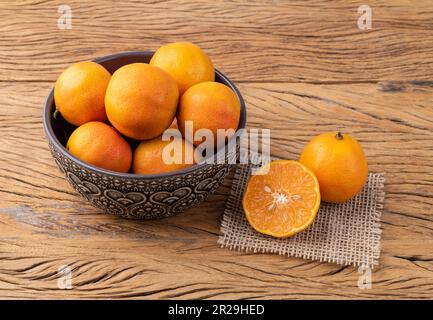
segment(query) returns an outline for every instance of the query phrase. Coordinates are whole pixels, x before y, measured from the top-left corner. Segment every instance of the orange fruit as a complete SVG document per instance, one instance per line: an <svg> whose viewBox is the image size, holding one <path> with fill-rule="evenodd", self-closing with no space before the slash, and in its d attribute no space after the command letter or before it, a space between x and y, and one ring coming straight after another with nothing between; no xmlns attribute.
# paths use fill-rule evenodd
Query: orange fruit
<svg viewBox="0 0 433 320"><path fill-rule="evenodd" d="M69 138L67 144L67 150L73 155L79 159L95 166L113 171L121 172L125 173L129 171L132 159L132 152L130 147L126 140L112 127L102 122L88 122L75 129Z"/></svg>
<svg viewBox="0 0 433 320"><path fill-rule="evenodd" d="M54 96L56 108L69 123L78 126L90 121L107 121L104 103L104 99L107 86L111 76L109 72L102 66L97 63L89 61L85 61L74 64L66 69L59 77L56 82L54 92Z"/></svg>
<svg viewBox="0 0 433 320"><path fill-rule="evenodd" d="M257 171L256 174L251 176L243 196L243 208L250 225L257 231L261 233L276 237L289 237L305 229L312 224L320 205L320 193L319 184L314 174L308 169L297 161L289 160L279 160L268 163Z"/></svg>
<svg viewBox="0 0 433 320"><path fill-rule="evenodd" d="M140 140L151 139L161 135L163 131L171 125L175 116L179 94L176 82L168 73L156 67L143 63L133 63L119 68L112 76L107 89L105 99L106 110L108 118L114 127L120 132L128 137Z"/></svg>
<svg viewBox="0 0 433 320"><path fill-rule="evenodd" d="M232 128L235 132L238 127L240 116L240 103L235 93L228 87L220 83L214 82L202 82L191 87L182 95L179 106L177 116L178 127L182 133L186 138L185 125L185 121L192 121L194 135L198 129L208 129L212 131L214 138L215 146L221 146L226 141L219 141L220 145L217 145L217 129L222 129L227 130ZM197 139L193 141L196 146L204 141ZM229 138L234 134L229 134L227 138Z"/></svg>
<svg viewBox="0 0 433 320"><path fill-rule="evenodd" d="M160 136L151 140L142 141L136 149L134 153L133 162L133 172L139 174L158 174L170 172L182 169L190 166L194 164L193 158L194 154L194 146L181 138L177 138L171 141L164 141ZM174 157L176 151L182 153L177 155L176 163L169 163L170 158ZM191 159L188 158L187 154L191 155ZM164 148L168 148L166 150L164 155ZM164 158L167 154L169 157Z"/></svg>
<svg viewBox="0 0 433 320"><path fill-rule="evenodd" d="M174 129L178 130L177 121L177 120L175 117L173 121L171 124L168 129Z"/></svg>
<svg viewBox="0 0 433 320"><path fill-rule="evenodd" d="M182 94L191 86L198 83L208 81L214 81L214 68L211 59L195 44L188 42L178 42L164 45L157 50L151 59L150 64L158 67L169 73L177 81L180 94Z"/></svg>
<svg viewBox="0 0 433 320"><path fill-rule="evenodd" d="M320 184L321 196L323 201L337 203L344 202L355 196L362 188L366 181L368 173L368 168L367 161L362 148L358 141L348 135L334 132L330 132L321 134L313 138L305 147L300 157L299 161L315 173Z"/></svg>

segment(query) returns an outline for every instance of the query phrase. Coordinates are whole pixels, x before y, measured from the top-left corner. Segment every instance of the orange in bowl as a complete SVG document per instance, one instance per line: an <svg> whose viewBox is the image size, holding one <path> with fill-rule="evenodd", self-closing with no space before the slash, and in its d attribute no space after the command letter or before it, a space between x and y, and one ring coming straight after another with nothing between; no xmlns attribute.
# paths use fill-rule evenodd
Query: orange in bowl
<svg viewBox="0 0 433 320"><path fill-rule="evenodd" d="M158 136L172 124L176 112L179 94L176 82L168 73L154 66L144 63L132 63L119 68L112 76L107 89L105 99L106 110L108 118L112 125L120 132L128 137L140 140L152 139Z"/></svg>
<svg viewBox="0 0 433 320"><path fill-rule="evenodd" d="M215 74L214 67L210 58L195 44L188 42L179 42L163 45L157 50L151 59L150 64L158 67L169 73L177 82L179 89L181 95L189 88L195 84L207 81L214 81Z"/></svg>
<svg viewBox="0 0 433 320"><path fill-rule="evenodd" d="M129 171L132 159L132 152L129 144L113 127L101 122L89 122L77 128L71 135L68 140L66 148L73 155L79 159L95 166L114 171L125 173Z"/></svg>
<svg viewBox="0 0 433 320"><path fill-rule="evenodd" d="M194 149L193 145L181 138L177 138L171 141L163 141L161 136L150 140L142 141L136 149L134 153L133 162L133 172L139 174L162 174L186 168L194 164Z"/></svg>
<svg viewBox="0 0 433 320"><path fill-rule="evenodd" d="M68 122L76 126L79 126L90 121L101 121L103 122L107 120L105 109L104 100L107 86L111 77L110 73L102 66L97 63L89 61L85 61L74 64L66 69L59 77L56 82L54 90L54 97L57 109Z"/></svg>
<svg viewBox="0 0 433 320"><path fill-rule="evenodd" d="M199 129L208 129L212 132L214 139L214 145L220 147L228 139L233 136L234 131L238 128L240 116L240 103L235 93L228 87L223 84L215 82L202 82L191 87L182 95L179 106L177 116L177 120L179 129L186 138L187 136L186 128L188 120L192 124L194 136ZM217 141L218 134L217 129L228 130L227 139L220 141ZM191 138L196 146L204 141L204 139L197 139Z"/></svg>

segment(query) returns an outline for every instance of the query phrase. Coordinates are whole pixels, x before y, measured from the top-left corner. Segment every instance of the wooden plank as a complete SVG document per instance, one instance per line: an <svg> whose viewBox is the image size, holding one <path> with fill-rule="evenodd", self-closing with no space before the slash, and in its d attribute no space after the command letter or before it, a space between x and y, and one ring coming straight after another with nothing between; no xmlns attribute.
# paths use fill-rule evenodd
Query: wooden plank
<svg viewBox="0 0 433 320"><path fill-rule="evenodd" d="M235 252L219 248L216 242L224 204L230 189L230 179L204 204L176 217L155 221L129 221L101 214L77 195L62 177L51 158L43 134L41 119L43 101L53 83L17 82L1 82L0 87L0 242L0 296L11 298L37 297L136 298L420 298L432 298L433 280L433 254L431 250L433 230L432 208L433 202L433 168L431 162L433 155L433 112L432 108L433 86L430 82L389 82L337 85L286 83L240 83L239 87L247 102L249 127L272 129L272 153L287 158L296 158L305 143L315 134L339 128L359 139L364 147L372 170L387 172L385 211L383 215L383 237L380 264L373 272L373 289L360 291L357 286L359 274L355 268L271 255L258 255ZM58 290L58 267L69 264L73 271L73 290Z"/></svg>
<svg viewBox="0 0 433 320"><path fill-rule="evenodd" d="M429 0L417 1L376 1L371 5L373 10L373 30L360 30L357 26L359 0L289 2L285 1L195 1L189 0L158 2L124 1L120 4L115 1L67 1L72 9L73 29L60 31L57 26L57 9L62 1L1 1L0 6L0 80L35 81L53 81L66 66L74 62L122 51L155 49L163 43L188 40L196 42L212 57L216 66L236 81L263 82L305 82L322 83L373 82L381 80L419 80L430 81L433 77L433 54L430 49L433 45L433 11Z"/></svg>
<svg viewBox="0 0 433 320"><path fill-rule="evenodd" d="M217 248L207 236L191 241L174 241L149 237L134 241L94 237L77 239L58 238L46 239L33 235L31 244L27 241L0 240L8 251L1 253L3 260L0 278L0 296L18 298L39 296L55 298L67 297L108 298L286 298L431 298L432 256L408 257L401 253L395 256L385 252L382 265L372 273L373 287L369 290L359 290L357 284L359 275L356 268L346 267L272 255L260 255L242 254ZM384 247L395 255L398 251L430 252L432 242L407 241L402 248L400 242L387 241ZM62 265L71 266L74 288L70 290L59 290L57 286L58 275L57 270Z"/></svg>

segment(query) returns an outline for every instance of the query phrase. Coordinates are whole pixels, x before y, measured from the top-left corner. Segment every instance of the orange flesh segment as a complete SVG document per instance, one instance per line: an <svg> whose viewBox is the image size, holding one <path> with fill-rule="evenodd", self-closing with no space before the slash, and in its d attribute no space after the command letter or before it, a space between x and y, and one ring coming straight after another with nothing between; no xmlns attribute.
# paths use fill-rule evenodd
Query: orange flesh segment
<svg viewBox="0 0 433 320"><path fill-rule="evenodd" d="M243 201L243 205L246 216L252 227L261 233L277 237L287 237L292 235L307 228L313 221L320 205L320 193L318 181L313 173L297 161L285 160L281 160L270 163L259 169L258 173L263 173L269 170L266 174L258 174L252 176L245 191Z"/></svg>

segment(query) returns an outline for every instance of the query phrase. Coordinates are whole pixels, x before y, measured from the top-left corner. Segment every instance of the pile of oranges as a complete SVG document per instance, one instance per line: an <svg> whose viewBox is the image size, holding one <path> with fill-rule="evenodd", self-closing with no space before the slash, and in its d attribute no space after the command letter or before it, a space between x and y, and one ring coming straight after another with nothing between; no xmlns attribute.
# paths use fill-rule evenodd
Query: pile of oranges
<svg viewBox="0 0 433 320"><path fill-rule="evenodd" d="M54 96L56 107L66 121L77 127L69 138L66 146L70 153L81 160L98 167L123 173L154 174L174 171L194 164L186 161L167 163L162 156L164 148L170 141L162 140L162 135L167 128L178 128L184 139L175 142L184 150L194 150L203 140L187 139L185 125L188 121L193 124L193 138L196 131L204 128L216 133L216 129L237 130L240 116L240 103L235 93L225 85L215 82L215 71L211 59L195 44L187 42L166 44L157 50L149 63L134 63L123 66L111 74L100 64L89 61L76 63L65 70L55 83ZM133 150L129 141L139 141L139 145Z"/></svg>

